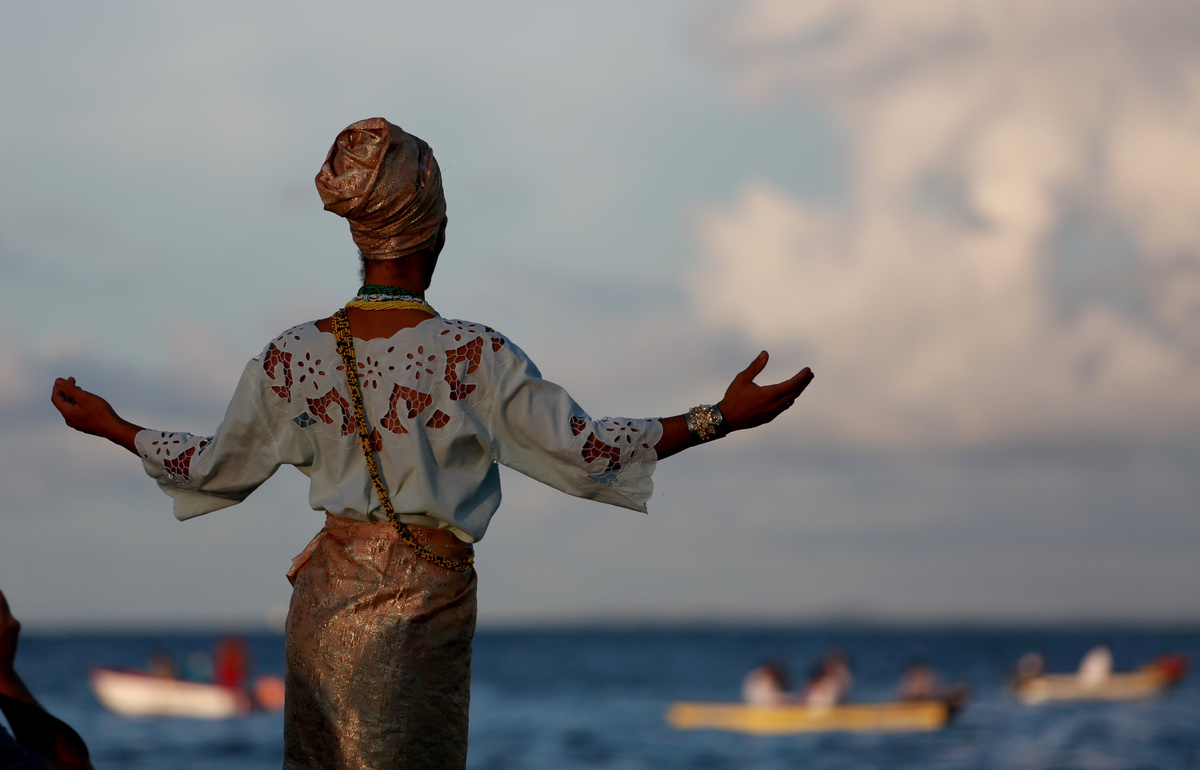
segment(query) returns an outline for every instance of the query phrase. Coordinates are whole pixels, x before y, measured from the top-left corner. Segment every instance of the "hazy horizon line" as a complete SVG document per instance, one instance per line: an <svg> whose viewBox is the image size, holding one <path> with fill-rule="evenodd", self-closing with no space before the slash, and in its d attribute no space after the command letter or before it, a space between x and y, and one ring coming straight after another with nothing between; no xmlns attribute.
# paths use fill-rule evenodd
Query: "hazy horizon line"
<svg viewBox="0 0 1200 770"><path fill-rule="evenodd" d="M699 616L666 618L661 617L600 615L570 618L520 618L479 622L478 633L563 632L579 631L650 632L661 631L771 629L869 630L962 630L1017 629L1040 630L1138 629L1172 631L1200 631L1200 617L1191 614L1174 617L1137 617L1113 615L1085 615L1054 618L1043 615L1015 615L977 616L953 615L900 618L894 615L864 613L812 615L791 617L750 616L734 617ZM133 621L122 623L99 621L22 621L25 636L146 634L165 633L214 633L283 634L282 625L244 618L223 619L182 619L152 622Z"/></svg>

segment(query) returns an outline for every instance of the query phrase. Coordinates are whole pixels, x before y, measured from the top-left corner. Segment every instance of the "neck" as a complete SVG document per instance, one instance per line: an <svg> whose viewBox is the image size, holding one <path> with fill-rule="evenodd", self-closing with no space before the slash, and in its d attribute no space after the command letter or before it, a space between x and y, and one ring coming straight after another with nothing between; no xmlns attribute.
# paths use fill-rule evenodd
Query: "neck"
<svg viewBox="0 0 1200 770"><path fill-rule="evenodd" d="M429 283L429 271L426 266L427 260L421 259L419 253L391 260L369 260L365 262L364 283L401 287L422 296Z"/></svg>

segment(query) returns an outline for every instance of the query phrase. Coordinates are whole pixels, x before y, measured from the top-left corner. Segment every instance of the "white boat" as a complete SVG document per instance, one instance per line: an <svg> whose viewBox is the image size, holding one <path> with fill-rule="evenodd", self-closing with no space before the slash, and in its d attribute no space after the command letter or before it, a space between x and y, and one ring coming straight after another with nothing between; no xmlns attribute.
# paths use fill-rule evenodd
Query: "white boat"
<svg viewBox="0 0 1200 770"><path fill-rule="evenodd" d="M1054 702L1100 701L1121 701L1142 700L1160 696L1184 677L1187 666L1183 659L1175 656L1165 656L1154 663L1133 671L1112 673L1102 679L1086 680L1075 674L1047 674L1014 681L1011 686L1013 694L1024 703L1033 705Z"/></svg>
<svg viewBox="0 0 1200 770"><path fill-rule="evenodd" d="M97 698L104 707L123 716L136 717L159 716L204 719L226 719L248 713L252 709L251 699L246 692L222 686L153 676L139 672L97 668L91 672L90 681Z"/></svg>

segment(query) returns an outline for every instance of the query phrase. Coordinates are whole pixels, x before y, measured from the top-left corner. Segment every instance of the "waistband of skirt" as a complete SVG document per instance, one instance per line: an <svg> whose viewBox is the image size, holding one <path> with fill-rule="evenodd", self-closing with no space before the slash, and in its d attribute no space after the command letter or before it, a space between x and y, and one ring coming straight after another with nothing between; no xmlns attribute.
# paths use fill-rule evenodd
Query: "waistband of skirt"
<svg viewBox="0 0 1200 770"><path fill-rule="evenodd" d="M376 523L338 517L326 512L326 524L299 554L293 558L291 566L287 573L288 580L294 584L299 571L306 565L325 538L331 538L343 546L348 546L353 539L368 539L397 541L401 540L399 533L390 522ZM404 524L421 545L454 545L471 549L471 545L458 538L452 530L411 524Z"/></svg>
<svg viewBox="0 0 1200 770"><path fill-rule="evenodd" d="M393 540L401 540L398 530L389 522L368 522L340 517L326 512L324 532L335 539L362 538ZM421 544L463 544L462 540L450 529L424 526L410 523L405 525Z"/></svg>

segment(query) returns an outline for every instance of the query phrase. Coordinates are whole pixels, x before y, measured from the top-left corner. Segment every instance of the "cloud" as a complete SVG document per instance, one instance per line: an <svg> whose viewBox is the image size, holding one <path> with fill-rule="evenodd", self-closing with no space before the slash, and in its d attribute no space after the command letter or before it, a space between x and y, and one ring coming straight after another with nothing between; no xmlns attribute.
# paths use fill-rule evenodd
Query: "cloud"
<svg viewBox="0 0 1200 770"><path fill-rule="evenodd" d="M34 389L32 378L29 373L27 361L17 338L7 326L0 325L0 407L18 403L31 396Z"/></svg>
<svg viewBox="0 0 1200 770"><path fill-rule="evenodd" d="M828 439L873 446L979 446L1036 438L1114 436L1168 437L1195 434L1200 413L1200 217L1200 54L1191 42L1200 31L1200 9L1173 0L1036 3L1011 0L793 3L761 0L736 4L712 31L713 49L733 71L737 93L749 103L814 94L846 128L853 156L851 193L843 205L815 204L788 193L784 180L748 180L736 202L710 208L696 223L706 256L692 278L693 297L709 324L737 327L757 340L807 350L824 390L818 430Z"/></svg>

